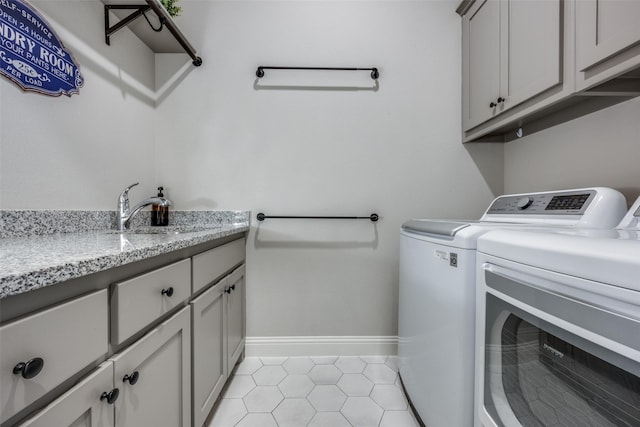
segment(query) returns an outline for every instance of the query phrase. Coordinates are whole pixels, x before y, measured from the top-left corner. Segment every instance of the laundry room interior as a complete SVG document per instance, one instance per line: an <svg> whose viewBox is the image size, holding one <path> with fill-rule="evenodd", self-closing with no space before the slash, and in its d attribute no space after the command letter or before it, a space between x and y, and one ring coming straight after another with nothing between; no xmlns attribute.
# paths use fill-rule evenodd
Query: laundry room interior
<svg viewBox="0 0 640 427"><path fill-rule="evenodd" d="M478 387L486 334L476 314L477 299L510 292L481 278L475 247L490 263L513 253L509 262L527 264L525 242L546 241L591 251L581 258L566 248L557 255L603 267L592 276L540 261L539 269L559 274L623 290L619 311L585 296L581 303L607 309L631 320L619 328L630 331L640 323L640 288L630 275L640 272L640 207L640 53L640 3L608 0L179 0L180 14L165 21L160 0L2 0L0 59L10 65L12 8L31 7L71 54L84 82L75 92L52 97L13 81L4 65L0 87L0 409L0 427L98 425L190 427L263 426L569 426L572 418L555 407L552 417L532 403L524 416L484 408ZM403 266L402 256L424 264L402 252L402 236L413 233L455 242L459 227L432 228L435 223L495 222L471 242L464 311L470 321L450 331L446 312L415 329L400 296L419 315L450 303L445 283L442 300L430 300L430 293L407 294L401 284L424 274ZM568 379L582 403L570 407L597 425L640 425L640 387L640 342L597 330L598 342L586 322L522 315L524 321L603 360L630 376L622 392L617 381L605 406L586 385ZM430 372L450 367L423 367L445 356L429 354L442 333L465 337L470 347L446 348L446 353L463 353L465 400L448 399ZM511 105L520 71L528 83L542 73L548 44L555 49L551 83ZM587 27L593 19L601 37L610 36L609 53L588 51ZM622 251L625 264L611 277L599 246ZM462 249L425 255L461 272ZM104 374L110 384L90 403L75 401ZM148 46L155 35L187 41L170 52ZM168 226L152 226L158 205L168 199ZM138 18L106 36L109 28L137 9ZM478 103L487 108L480 119L468 115ZM495 82L501 92L478 102ZM544 228L509 230L505 222ZM199 307L210 296L216 315ZM198 315L211 316L209 329L197 323ZM402 353L420 340L420 354ZM497 23L496 38L482 26ZM507 303L526 313L511 296ZM544 2L545 12L529 11ZM500 66L484 66L498 58Z"/></svg>

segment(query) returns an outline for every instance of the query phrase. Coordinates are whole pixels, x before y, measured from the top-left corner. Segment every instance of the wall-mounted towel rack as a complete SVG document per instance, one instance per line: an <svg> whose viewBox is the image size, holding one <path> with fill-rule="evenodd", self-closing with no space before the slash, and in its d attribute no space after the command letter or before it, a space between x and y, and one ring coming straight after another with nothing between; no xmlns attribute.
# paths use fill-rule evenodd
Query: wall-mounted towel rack
<svg viewBox="0 0 640 427"><path fill-rule="evenodd" d="M343 71L370 71L371 78L375 80L379 78L379 72L378 68L374 67L370 68L362 68L340 67L296 67L274 66L258 66L256 72L256 76L261 79L264 75L264 69L279 70L320 70Z"/></svg>
<svg viewBox="0 0 640 427"><path fill-rule="evenodd" d="M263 213L257 213L257 221L263 221L266 219L368 219L373 222L377 222L379 218L378 213L373 213L368 216L277 216L267 215Z"/></svg>

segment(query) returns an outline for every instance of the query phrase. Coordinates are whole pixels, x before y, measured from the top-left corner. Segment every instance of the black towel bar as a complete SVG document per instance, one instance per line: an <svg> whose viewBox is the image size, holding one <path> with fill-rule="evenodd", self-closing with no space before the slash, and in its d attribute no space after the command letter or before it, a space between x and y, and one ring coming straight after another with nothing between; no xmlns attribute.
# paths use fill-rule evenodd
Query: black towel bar
<svg viewBox="0 0 640 427"><path fill-rule="evenodd" d="M327 70L350 71L371 71L370 75L373 80L379 79L379 71L377 67L367 68L339 67L295 67L273 66L258 66L256 72L256 76L261 79L264 75L264 69L281 70Z"/></svg>
<svg viewBox="0 0 640 427"><path fill-rule="evenodd" d="M266 219L368 219L373 222L377 222L379 218L378 214L372 213L371 215L362 217L363 216L277 216L267 215L263 213L257 213L257 221L262 221Z"/></svg>

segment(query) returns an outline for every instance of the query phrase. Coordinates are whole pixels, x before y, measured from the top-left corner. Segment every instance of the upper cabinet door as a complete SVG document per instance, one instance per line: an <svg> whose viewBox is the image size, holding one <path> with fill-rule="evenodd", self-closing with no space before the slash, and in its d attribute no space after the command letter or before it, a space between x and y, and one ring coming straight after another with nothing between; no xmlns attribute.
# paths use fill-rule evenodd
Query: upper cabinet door
<svg viewBox="0 0 640 427"><path fill-rule="evenodd" d="M625 1L619 0L581 0L576 2L576 49L577 71L582 72L627 48L640 42L640 1L634 0Z"/></svg>
<svg viewBox="0 0 640 427"><path fill-rule="evenodd" d="M511 0L502 2L502 15L509 17L502 23L509 29L506 33L507 37L503 37L502 42L502 74L500 97L504 99L504 106L505 110L521 103L562 82L562 54L561 35L562 25L561 0Z"/></svg>
<svg viewBox="0 0 640 427"><path fill-rule="evenodd" d="M478 0L463 17L463 129L467 131L557 85L562 83L562 33L563 27L562 0Z"/></svg>
<svg viewBox="0 0 640 427"><path fill-rule="evenodd" d="M496 0L485 0L476 3L463 19L463 96L468 97L463 102L463 127L467 130L487 120L497 113L496 108L492 104L497 104L500 88L500 2Z"/></svg>

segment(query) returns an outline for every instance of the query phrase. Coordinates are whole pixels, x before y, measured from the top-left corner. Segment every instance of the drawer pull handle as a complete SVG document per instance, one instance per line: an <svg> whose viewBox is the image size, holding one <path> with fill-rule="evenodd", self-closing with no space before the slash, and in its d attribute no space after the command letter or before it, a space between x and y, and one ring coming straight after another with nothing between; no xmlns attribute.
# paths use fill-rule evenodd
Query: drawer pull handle
<svg viewBox="0 0 640 427"><path fill-rule="evenodd" d="M492 101L489 105L490 108L493 108L497 106L497 104L493 102Z"/></svg>
<svg viewBox="0 0 640 427"><path fill-rule="evenodd" d="M228 287L224 290L225 293L229 294L231 293L231 289L232 288Z"/></svg>
<svg viewBox="0 0 640 427"><path fill-rule="evenodd" d="M499 104L504 102L505 100L504 98L500 97L497 99L497 103Z"/></svg>
<svg viewBox="0 0 640 427"><path fill-rule="evenodd" d="M231 285L230 288L231 290L235 290L235 286L236 288L235 284L233 285Z"/></svg>
<svg viewBox="0 0 640 427"><path fill-rule="evenodd" d="M41 372L44 366L44 362L42 358L37 357L25 362L21 362L16 365L13 369L13 373L17 375L20 374L23 378L28 379L34 378L36 376Z"/></svg>
<svg viewBox="0 0 640 427"><path fill-rule="evenodd" d="M135 385L138 381L139 377L139 373L138 371L134 371L131 375L128 375L128 374L123 377L123 382L129 382L130 385Z"/></svg>
<svg viewBox="0 0 640 427"><path fill-rule="evenodd" d="M119 395L119 388L115 388L108 392L103 392L101 396L100 395L100 400L106 400L108 404L112 404L118 399Z"/></svg>
<svg viewBox="0 0 640 427"><path fill-rule="evenodd" d="M168 297L172 297L174 291L173 287L170 287L166 289L162 289L161 294L165 295Z"/></svg>

